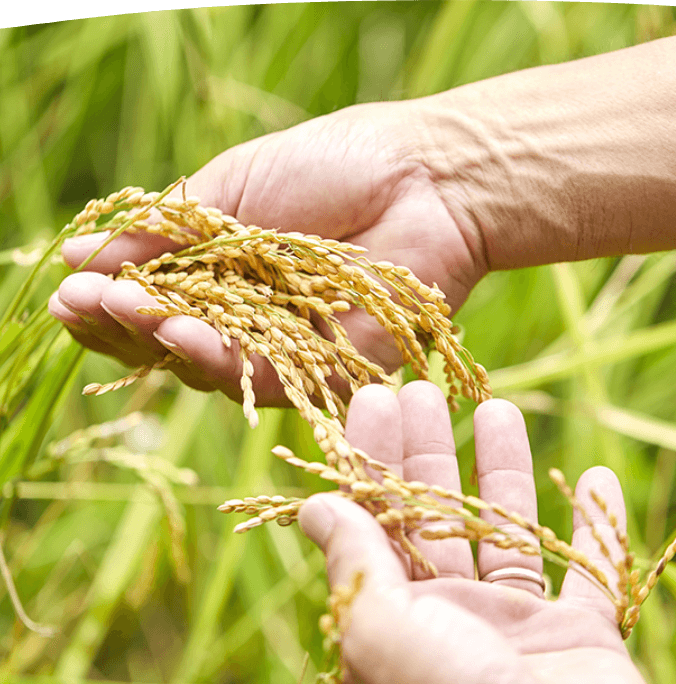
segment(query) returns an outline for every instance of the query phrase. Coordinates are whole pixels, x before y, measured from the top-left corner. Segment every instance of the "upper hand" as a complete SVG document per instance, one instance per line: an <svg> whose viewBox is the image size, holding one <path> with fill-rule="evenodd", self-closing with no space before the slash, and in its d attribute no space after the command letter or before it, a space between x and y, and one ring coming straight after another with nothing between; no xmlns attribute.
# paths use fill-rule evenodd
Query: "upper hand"
<svg viewBox="0 0 676 684"><path fill-rule="evenodd" d="M328 494L313 496L300 511L301 528L325 550L330 584L349 586L356 572L364 572L364 584L351 605L347 631L343 634L343 655L351 681L367 684L532 684L539 681L551 684L636 684L643 681L630 659L620 634L612 602L582 575L569 568L557 601L545 600L540 585L530 580L475 581L475 566L469 542L457 538L427 541L412 533L411 540L438 569L440 577L429 579L410 569L373 516L353 502ZM406 385L397 396L383 386L369 385L355 393L348 415L346 439L405 478L456 490L461 486L447 406L440 390L430 383L416 382ZM524 421L516 406L496 398L480 405L475 412L476 459L480 496L537 523L537 505L530 452ZM614 532L589 496L590 488L598 491L624 526L624 506L620 485L611 470L599 467L588 470L579 480L576 494L588 510L612 554L621 554ZM515 550L502 550L486 542L479 544L477 570L479 578L498 568L515 567L542 573L542 557L524 556ZM573 546L586 554L608 577L612 587L616 581L615 570L600 551L583 520L575 514ZM528 534L513 525L500 524L501 528L528 538ZM499 525L494 514L484 516Z"/></svg>
<svg viewBox="0 0 676 684"><path fill-rule="evenodd" d="M453 310L457 310L485 271L478 233L456 221L458 212L442 199L427 162L434 150L417 110L416 101L355 106L234 147L215 158L187 181L187 194L199 196L204 206L215 206L246 224L304 232L365 245L371 261L386 260L409 267L423 282L439 284ZM236 343L226 350L218 334L204 322L188 317L161 319L135 313L138 306L152 304L152 299L133 281L112 281L101 274L115 273L125 259L140 264L176 246L165 238L147 235L122 235L98 255L84 271L67 277L50 301L50 310L85 347L113 355L131 365L153 363L171 350L191 363L174 365L172 369L188 384L199 389L220 389L233 398L240 398L241 364ZM340 316L351 340L360 351L390 373L401 364L399 353L388 334L365 311L353 310ZM270 365L258 358L255 364L254 387L260 404L285 403L284 393ZM68 240L62 249L66 262L75 268L98 245L96 235Z"/></svg>

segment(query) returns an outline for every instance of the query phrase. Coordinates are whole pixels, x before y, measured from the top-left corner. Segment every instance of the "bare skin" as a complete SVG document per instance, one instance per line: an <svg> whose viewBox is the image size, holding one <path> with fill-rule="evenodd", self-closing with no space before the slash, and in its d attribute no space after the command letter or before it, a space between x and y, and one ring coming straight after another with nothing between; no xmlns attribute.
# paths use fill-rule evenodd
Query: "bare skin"
<svg viewBox="0 0 676 684"><path fill-rule="evenodd" d="M375 519L357 504L329 494L312 496L300 511L300 527L325 551L330 584L349 586L356 571L365 572L364 586L352 603L349 626L343 638L343 654L352 684L600 684L638 684L644 681L630 659L616 623L613 604L585 578L571 569L567 572L558 601L546 601L538 584L528 580L475 581L472 553L467 541L454 539L424 542L419 548L439 568L439 579L416 579ZM408 383L397 395L374 384L357 391L350 405L346 437L351 441L408 478L459 489L458 469L448 412L442 392L429 382ZM536 520L537 506L530 451L523 418L515 405L496 398L479 406L475 414L476 452L480 496ZM614 534L591 499L589 489L599 491L624 525L624 503L619 483L611 470L597 466L582 474L575 491L595 520L612 554L622 557ZM542 559L480 543L477 564L479 578L498 568L519 567L542 572ZM613 581L616 576L581 518L575 515L573 545L592 559Z"/></svg>
<svg viewBox="0 0 676 684"><path fill-rule="evenodd" d="M244 144L223 153L189 179L187 192L247 223L349 240L370 248L370 258L408 265L425 283L438 283L456 312L476 283L489 271L561 261L674 248L676 207L676 39L671 38L599 57L507 75L420 100L356 106ZM536 584L527 581L475 582L470 548L455 540L420 545L441 571L440 579L412 578L379 526L362 508L333 496L312 498L302 511L302 527L326 550L331 582L347 585L356 569L367 571L367 583L354 604L351 626L345 638L345 653L354 681L369 684L548 682L642 682L624 649L609 601L577 574L568 573L558 602L544 602ZM228 351L210 326L185 316L159 320L134 312L149 299L135 283L111 281L102 274L115 273L124 259L141 263L173 247L168 241L145 236L121 236L94 261L87 272L69 276L50 300L50 310L82 344L133 365L152 362L170 350L190 361L172 368L185 383L202 390L220 390L239 400L240 365L236 344ZM458 487L457 469L446 405L424 384L412 383L396 396L375 385L361 390L353 399L348 426L349 439L376 457L399 467L407 478ZM482 496L534 517L536 506L527 439L516 408L496 399L481 406L476 413L477 456ZM379 326L356 310L342 316L348 334L362 352L391 372L400 362L395 348ZM623 509L620 487L610 471L594 468L581 476L577 495L587 501L590 487L598 489L618 515ZM281 388L269 365L255 360L255 389L260 405L285 403ZM482 546L478 560L480 576L490 568L540 560L515 558ZM63 255L74 267L96 247L94 236L64 244ZM588 529L576 519L573 543L603 566Z"/></svg>
<svg viewBox="0 0 676 684"><path fill-rule="evenodd" d="M355 106L234 147L214 159L189 179L187 192L247 223L349 240L368 247L371 260L387 260L410 267L423 281L440 285L455 312L478 281L489 271L563 261L676 247L676 124L676 38L668 38L607 55L510 74L418 100ZM116 272L124 259L140 263L176 246L166 240L141 235L120 237L92 262L87 272L68 276L50 302L50 310L84 346L115 356L132 366L159 360L169 349L190 362L171 367L184 382L199 389L220 391L240 400L241 364L236 343L226 351L217 333L201 321L186 317L158 319L134 312L151 299L134 282L112 282L101 274ZM356 348L390 372L401 363L396 347L375 321L360 311L350 311L341 318ZM258 358L255 362L254 388L260 405L285 404L283 392L270 366ZM91 236L66 242L62 252L72 267L82 262L100 238Z"/></svg>
<svg viewBox="0 0 676 684"><path fill-rule="evenodd" d="M424 282L437 282L446 293L453 308L458 308L485 271L475 263L466 240L479 241L476 235L466 239L455 223L432 180L416 157L420 142L414 127L404 123L413 116L408 102L351 108L251 142L224 152L188 180L188 193L198 195L206 206L217 206L242 222L354 241L369 248L371 260L385 259L409 266ZM92 271L68 276L51 300L51 312L68 326L78 340L92 349L116 355L126 362L143 362L160 358L175 345L192 361L190 367L174 368L187 383L202 389L220 389L234 398L239 398L240 365L236 345L226 351L217 333L204 323L186 316L163 320L134 313L136 307L153 301L134 282L114 283L100 273L115 272L124 259L140 263L172 247L168 241L146 236L122 236L91 263ZM354 344L391 373L400 363L399 354L386 333L365 313L356 309L344 315L343 321ZM254 386L259 404L283 403L285 396L270 367L259 359L255 364ZM62 251L68 263L75 267L92 251L93 243L76 239L66 243Z"/></svg>

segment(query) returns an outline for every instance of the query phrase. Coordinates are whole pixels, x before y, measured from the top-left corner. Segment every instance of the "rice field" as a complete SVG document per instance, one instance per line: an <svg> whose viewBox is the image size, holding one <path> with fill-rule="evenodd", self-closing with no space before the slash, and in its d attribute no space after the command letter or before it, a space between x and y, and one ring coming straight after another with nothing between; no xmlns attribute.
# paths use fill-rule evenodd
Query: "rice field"
<svg viewBox="0 0 676 684"><path fill-rule="evenodd" d="M0 443L0 539L7 566L28 618L53 629L49 636L29 630L16 616L6 583L0 583L0 680L16 683L87 682L181 683L196 682L298 683L309 653L304 682L311 682L322 665L322 637L317 626L328 596L321 553L294 527L267 525L240 536L231 531L243 518L215 510L225 500L261 492L301 497L332 486L273 457L271 447L281 443L309 462L322 459L311 430L295 410L257 408L259 425L251 431L240 407L221 395L199 394L159 371L127 388L98 397L81 396L81 389L92 382L112 382L129 371L114 361L82 350L40 309L69 269L49 256L37 276L30 275L45 247L86 202L132 184L159 191L181 175L189 175L227 147L359 102L417 97L513 70L609 51L674 33L676 13L671 7L572 3L390 2L289 4L182 10L74 21L0 31ZM641 563L658 556L675 531L674 480L676 476L676 333L674 297L676 257L663 253L489 274L453 319L463 330L462 342L487 369L495 395L510 399L524 410L533 448L542 522L565 539L571 532L571 510L546 473L555 466L572 482L591 464L615 469L625 490L631 545ZM649 682L676 682L676 571L669 565L627 644ZM471 492L473 403L464 401L453 418L463 481ZM430 359L434 380L444 385L443 366L436 355ZM560 567L547 566L555 588L561 577Z"/></svg>

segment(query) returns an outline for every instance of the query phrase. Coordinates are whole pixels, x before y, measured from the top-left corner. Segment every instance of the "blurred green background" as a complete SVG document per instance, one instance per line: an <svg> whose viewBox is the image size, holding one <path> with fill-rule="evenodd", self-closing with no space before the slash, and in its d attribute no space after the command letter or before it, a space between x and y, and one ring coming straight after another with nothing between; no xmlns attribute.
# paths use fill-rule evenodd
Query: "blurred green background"
<svg viewBox="0 0 676 684"><path fill-rule="evenodd" d="M125 390L99 398L82 398L79 389L91 381L112 381L126 372L113 361L81 352L62 335L32 340L10 393L8 376L1 373L0 516L4 554L29 617L59 629L52 639L31 632L16 618L4 583L0 583L0 680L21 683L66 681L296 683L309 651L308 683L321 666L321 640L316 623L327 599L322 557L296 528L265 527L243 536L230 534L235 521L215 509L225 498L261 493L308 494L321 488L320 480L294 471L270 455L270 447L280 442L311 459L318 455L308 430L292 411L262 410L260 427L250 432L238 407L221 396L197 394L159 373ZM674 33L676 10L662 6L532 2L362 2L269 5L158 12L0 30L0 312L28 277L31 250L44 244L89 200L133 184L158 191L183 174L189 175L228 146L358 102L421 96L508 71L601 53ZM455 320L465 328L464 343L488 369L497 395L512 399L525 411L534 452L541 521L564 536L570 534L570 511L547 478L548 467L560 467L572 483L589 465L604 464L616 469L625 489L632 546L641 559L653 557L676 526L676 392L675 255L657 254L493 274L481 282ZM676 575L671 567L646 606L628 645L649 681L671 684L676 681ZM142 410L143 421L123 434L55 459L47 447L78 429L115 419ZM471 406L465 404L454 421L465 483L472 468ZM44 302L67 270L53 262L36 285L32 307ZM144 470L142 460L118 456L143 452L162 459ZM2 335L22 334L21 310ZM0 337L0 356L10 343ZM555 588L562 574L552 568Z"/></svg>

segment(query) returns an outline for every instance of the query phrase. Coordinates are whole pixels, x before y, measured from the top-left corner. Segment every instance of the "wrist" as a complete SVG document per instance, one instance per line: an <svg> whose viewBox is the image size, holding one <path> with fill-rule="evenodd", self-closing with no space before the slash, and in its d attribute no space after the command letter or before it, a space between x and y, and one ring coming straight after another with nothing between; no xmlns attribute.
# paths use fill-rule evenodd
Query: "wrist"
<svg viewBox="0 0 676 684"><path fill-rule="evenodd" d="M488 268L494 270L625 253L667 249L676 246L675 233L668 228L676 211L676 127L672 120L676 105L676 40L668 39L571 63L536 68L457 88L419 101L429 140L424 159L449 210L458 212L465 223L464 231L480 237Z"/></svg>

